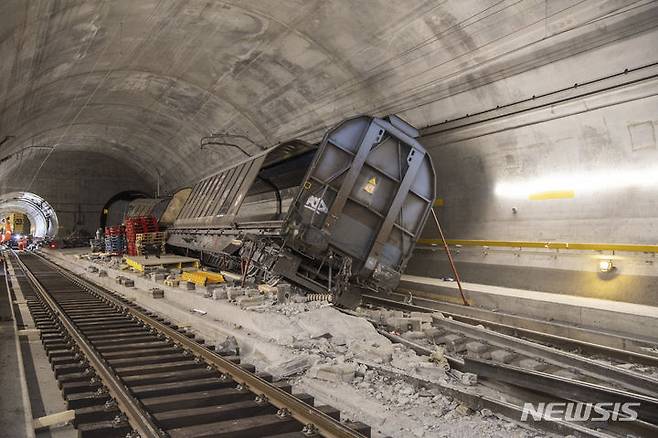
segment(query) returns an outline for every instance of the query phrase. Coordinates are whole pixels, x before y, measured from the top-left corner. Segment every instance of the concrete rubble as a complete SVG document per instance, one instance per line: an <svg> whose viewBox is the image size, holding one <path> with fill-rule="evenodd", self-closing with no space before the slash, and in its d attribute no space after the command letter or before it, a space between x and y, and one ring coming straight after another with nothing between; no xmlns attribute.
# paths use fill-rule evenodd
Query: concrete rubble
<svg viewBox="0 0 658 438"><path fill-rule="evenodd" d="M290 286L250 285L244 288L231 284L223 284L201 290L188 290L186 282L167 284L169 274L157 276L158 280L122 269L115 261L93 260L95 265L111 271L112 279L108 280L92 275L85 264L62 256L57 262L67 262L69 268L106 287L114 289L152 311L165 315L173 321L212 343L221 354L240 355L244 363L252 363L260 370L272 374L275 379L289 379L295 386L295 391L311 393L318 401L339 407L346 418L364 422L373 427L373 437L447 437L451 436L516 437L533 437L537 435L486 410L475 411L439 390L444 385L471 388L477 384L477 376L469 373L452 374L442 348L431 343L445 334L431 325L432 319L426 314L363 310L364 318L343 313L326 301L306 301L305 297L296 295ZM376 330L371 321L389 325L405 339L433 344L430 355L420 355L404 345L392 342ZM118 274L133 281L135 286L129 289L113 280ZM154 300L149 290L156 287L162 291L162 298ZM479 351L480 346L471 345L469 350Z"/></svg>

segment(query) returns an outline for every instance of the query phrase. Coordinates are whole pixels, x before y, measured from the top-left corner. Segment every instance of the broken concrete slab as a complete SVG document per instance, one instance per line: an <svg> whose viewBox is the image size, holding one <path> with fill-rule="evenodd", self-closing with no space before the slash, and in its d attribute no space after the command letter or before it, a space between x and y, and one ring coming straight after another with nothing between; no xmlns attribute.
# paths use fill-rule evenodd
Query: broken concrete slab
<svg viewBox="0 0 658 438"><path fill-rule="evenodd" d="M399 332L414 331L421 331L422 320L418 318L402 317L388 317L385 322L394 329Z"/></svg>
<svg viewBox="0 0 658 438"><path fill-rule="evenodd" d="M519 367L535 371L542 371L548 368L548 365L546 364L530 358L524 358L526 359L521 359L518 363Z"/></svg>
<svg viewBox="0 0 658 438"><path fill-rule="evenodd" d="M339 364L329 364L314 366L308 372L308 376L332 382L351 382L355 377L356 366L352 364L341 363Z"/></svg>
<svg viewBox="0 0 658 438"><path fill-rule="evenodd" d="M447 351L451 351L456 352L463 351L466 349L465 344L467 342L467 338L456 334L449 334L436 339L436 342L440 344L444 344Z"/></svg>
<svg viewBox="0 0 658 438"><path fill-rule="evenodd" d="M236 298L236 302L243 308L247 308L263 304L265 301L265 296L261 295L255 296L250 296L247 295Z"/></svg>
<svg viewBox="0 0 658 438"><path fill-rule="evenodd" d="M469 357L480 359L489 359L491 356L489 349L492 348L488 345L477 341L473 341L471 342L467 342L465 345Z"/></svg>
<svg viewBox="0 0 658 438"><path fill-rule="evenodd" d="M513 361L518 355L514 353L506 350L501 349L497 349L490 352L490 358L494 361L504 363L509 363Z"/></svg>
<svg viewBox="0 0 658 438"><path fill-rule="evenodd" d="M227 292L227 288L217 288L212 291L212 299L215 300L224 300L228 298Z"/></svg>

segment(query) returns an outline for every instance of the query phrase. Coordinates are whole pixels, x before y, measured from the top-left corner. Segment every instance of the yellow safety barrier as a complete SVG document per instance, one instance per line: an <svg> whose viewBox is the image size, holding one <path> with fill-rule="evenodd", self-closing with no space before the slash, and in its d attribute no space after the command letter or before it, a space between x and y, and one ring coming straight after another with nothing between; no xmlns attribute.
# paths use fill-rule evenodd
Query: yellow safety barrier
<svg viewBox="0 0 658 438"><path fill-rule="evenodd" d="M576 250L607 251L622 251L635 252L658 253L658 245L624 244L588 243L545 242L527 241L506 241L484 240L471 240L447 239L448 245L457 246L505 247L514 248L536 248L553 249ZM441 245L444 243L439 239L420 239L418 243L422 245Z"/></svg>
<svg viewBox="0 0 658 438"><path fill-rule="evenodd" d="M221 274L212 272L204 271L186 271L181 274L181 280L184 281L191 282L198 285L204 286L208 284L212 284L221 283L225 281L223 276Z"/></svg>

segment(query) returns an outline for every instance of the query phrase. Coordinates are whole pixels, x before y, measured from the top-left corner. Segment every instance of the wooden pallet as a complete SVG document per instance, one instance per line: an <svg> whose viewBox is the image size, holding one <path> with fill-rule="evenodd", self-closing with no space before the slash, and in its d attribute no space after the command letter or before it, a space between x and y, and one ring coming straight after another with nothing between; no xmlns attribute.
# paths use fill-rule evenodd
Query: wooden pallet
<svg viewBox="0 0 658 438"><path fill-rule="evenodd" d="M170 269L175 268L181 269L186 268L199 268L200 264L199 260L193 258L174 255L163 255L158 258L154 256L148 256L148 258L144 256L125 256L124 259L125 263L131 267L141 272L145 270L161 267Z"/></svg>
<svg viewBox="0 0 658 438"><path fill-rule="evenodd" d="M167 237L165 232L150 232L148 233L137 233L135 237L136 244L140 243L161 243L165 241Z"/></svg>

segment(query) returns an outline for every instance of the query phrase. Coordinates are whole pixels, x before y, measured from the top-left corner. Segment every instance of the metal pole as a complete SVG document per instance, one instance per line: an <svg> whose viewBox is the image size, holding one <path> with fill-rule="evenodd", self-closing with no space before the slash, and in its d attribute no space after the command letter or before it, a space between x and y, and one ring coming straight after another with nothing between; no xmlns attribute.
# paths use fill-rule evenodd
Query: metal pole
<svg viewBox="0 0 658 438"><path fill-rule="evenodd" d="M246 279L250 265L252 259L255 253L256 245L256 243L252 241L252 246L250 249L249 256L246 262L241 280L241 287L245 286Z"/></svg>
<svg viewBox="0 0 658 438"><path fill-rule="evenodd" d="M470 306L466 299L464 295L462 287L460 278L452 257L450 250L445 238L437 216L432 207L431 210L433 218L438 230L451 266L451 268L455 277L464 306Z"/></svg>

